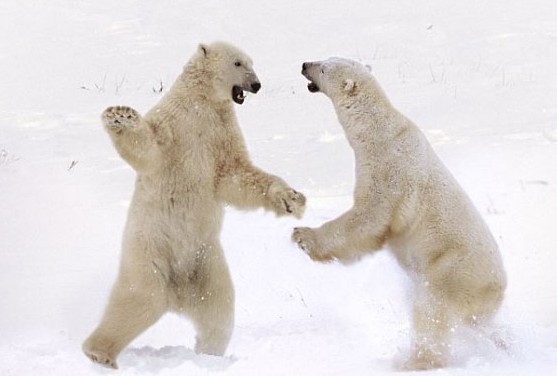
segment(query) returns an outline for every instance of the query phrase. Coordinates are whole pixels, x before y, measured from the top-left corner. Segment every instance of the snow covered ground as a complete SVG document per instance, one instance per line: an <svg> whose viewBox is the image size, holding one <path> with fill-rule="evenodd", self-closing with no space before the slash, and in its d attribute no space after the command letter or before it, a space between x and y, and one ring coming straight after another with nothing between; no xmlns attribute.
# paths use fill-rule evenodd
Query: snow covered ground
<svg viewBox="0 0 557 376"><path fill-rule="evenodd" d="M409 300L406 277L386 251L378 253L351 267L314 264L289 241L291 230L296 225L318 225L350 207L353 181L353 157L326 97L307 93L305 79L299 74L302 62L337 55L368 62L394 104L422 128L435 148L484 215L500 245L508 272L509 288L498 321L513 345L507 354L493 348L489 342L459 332L451 367L423 374L446 375L557 375L557 128L557 5L551 0L505 0L449 2L445 0L309 1L190 1L156 2L96 0L5 0L0 3L0 70L3 74L0 107L0 375L18 375L386 375L394 373L393 362L408 350ZM118 266L120 240L135 173L117 156L100 124L99 115L107 105L126 104L145 112L160 98L200 42L226 40L236 44L252 56L264 89L236 109L254 162L281 177L308 196L308 209L303 220L277 219L269 213L228 210L222 237L237 292L235 332L226 357L197 356L192 352L194 331L187 321L170 314L130 345L119 358L120 370L115 372L92 365L81 353L80 344L98 322Z"/></svg>

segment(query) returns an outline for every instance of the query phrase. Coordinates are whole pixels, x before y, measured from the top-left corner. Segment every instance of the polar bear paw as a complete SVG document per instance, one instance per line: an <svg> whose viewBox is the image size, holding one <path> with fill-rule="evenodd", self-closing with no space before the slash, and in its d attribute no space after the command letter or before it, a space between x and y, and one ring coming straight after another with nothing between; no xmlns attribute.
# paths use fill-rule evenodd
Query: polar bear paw
<svg viewBox="0 0 557 376"><path fill-rule="evenodd" d="M437 355L428 354L424 355L420 354L421 355L415 355L402 364L397 365L397 368L401 371L405 372L416 371L424 371L442 368L446 367L446 360L443 358Z"/></svg>
<svg viewBox="0 0 557 376"><path fill-rule="evenodd" d="M319 245L316 232L314 229L307 227L299 227L294 229L292 236L292 239L312 260L320 262L329 262L335 259L333 255L329 254L323 252Z"/></svg>
<svg viewBox="0 0 557 376"><path fill-rule="evenodd" d="M115 360L113 360L110 356L105 353L101 351L90 350L86 349L88 350L84 350L85 353L89 359L95 363L96 363L105 367L114 369L118 369L118 366Z"/></svg>
<svg viewBox="0 0 557 376"><path fill-rule="evenodd" d="M102 116L102 120L105 126L109 129L114 131L119 134L126 128L132 128L137 126L141 118L140 114L134 109L130 107L124 106L115 106L113 107L109 107L103 112Z"/></svg>
<svg viewBox="0 0 557 376"><path fill-rule="evenodd" d="M283 187L277 188L272 186L269 192L273 205L273 209L279 216L286 215L292 215L297 218L300 219L304 213L306 200L305 196L301 193L289 187Z"/></svg>

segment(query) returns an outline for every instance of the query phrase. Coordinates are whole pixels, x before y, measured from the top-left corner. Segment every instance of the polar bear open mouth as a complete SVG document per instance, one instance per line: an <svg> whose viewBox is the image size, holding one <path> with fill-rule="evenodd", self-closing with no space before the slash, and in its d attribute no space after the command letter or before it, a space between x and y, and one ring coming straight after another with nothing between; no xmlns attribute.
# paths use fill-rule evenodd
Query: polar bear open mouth
<svg viewBox="0 0 557 376"><path fill-rule="evenodd" d="M307 86L309 91L313 93L321 91L320 90L318 86L318 85L313 82L309 82Z"/></svg>
<svg viewBox="0 0 557 376"><path fill-rule="evenodd" d="M244 90L240 87L235 85L232 89L232 100L238 104L243 104L245 97Z"/></svg>

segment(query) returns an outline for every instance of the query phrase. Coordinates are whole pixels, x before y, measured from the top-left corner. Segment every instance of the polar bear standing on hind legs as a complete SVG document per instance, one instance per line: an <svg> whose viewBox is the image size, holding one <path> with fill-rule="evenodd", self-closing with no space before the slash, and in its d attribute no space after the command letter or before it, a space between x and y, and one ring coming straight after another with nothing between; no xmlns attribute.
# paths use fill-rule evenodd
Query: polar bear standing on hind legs
<svg viewBox="0 0 557 376"><path fill-rule="evenodd" d="M506 284L506 277L498 247L487 226L465 193L436 155L420 130L393 107L367 68L356 62L344 59L330 59L325 61L304 63L302 73L310 82L307 88L312 92L321 91L332 100L339 120L355 153L356 177L353 207L338 218L324 224L318 228L296 228L292 239L314 260L324 262L335 260L349 262L387 245L413 280L416 292L413 319L414 338L411 357L405 364L405 369L426 369L446 366L450 352L450 333L454 326L464 324L480 329L496 312L502 301Z"/></svg>
<svg viewBox="0 0 557 376"><path fill-rule="evenodd" d="M260 170L251 163L236 118L232 101L242 105L245 90L256 93L261 86L248 56L233 46L220 42L200 46L172 87L156 106L143 117L130 107L110 107L102 114L102 121L117 151L137 172L135 191L130 206L124 235L120 269L101 323L83 345L84 352L92 361L117 369L116 358L123 348L169 310L191 318L197 332L195 350L199 353L224 355L232 333L234 318L234 290L219 238L225 204L247 209L262 207L277 214L301 217L305 204L305 197L291 188L281 179Z"/></svg>

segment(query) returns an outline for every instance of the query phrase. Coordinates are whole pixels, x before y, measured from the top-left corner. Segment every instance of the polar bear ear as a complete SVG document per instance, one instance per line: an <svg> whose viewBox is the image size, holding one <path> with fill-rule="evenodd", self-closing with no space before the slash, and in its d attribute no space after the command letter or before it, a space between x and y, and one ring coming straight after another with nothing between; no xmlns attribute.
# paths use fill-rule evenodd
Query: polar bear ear
<svg viewBox="0 0 557 376"><path fill-rule="evenodd" d="M200 43L198 47L198 51L204 55L202 56L207 56L209 52L209 50L208 45Z"/></svg>
<svg viewBox="0 0 557 376"><path fill-rule="evenodd" d="M351 96L357 94L358 85L351 79L346 79L343 83L343 91L347 93L347 94Z"/></svg>

